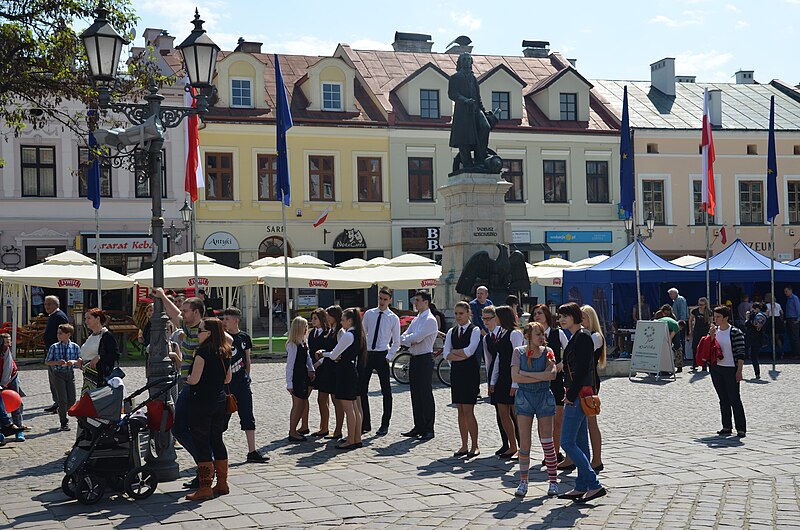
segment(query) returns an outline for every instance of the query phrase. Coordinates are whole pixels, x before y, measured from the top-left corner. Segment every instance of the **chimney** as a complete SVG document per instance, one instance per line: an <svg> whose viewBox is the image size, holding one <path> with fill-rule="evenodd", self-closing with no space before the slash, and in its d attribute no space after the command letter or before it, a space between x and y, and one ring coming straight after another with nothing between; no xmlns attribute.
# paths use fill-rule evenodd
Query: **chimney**
<svg viewBox="0 0 800 530"><path fill-rule="evenodd" d="M472 42L468 36L463 35L458 37L447 46L450 46L444 53L451 54L471 53L473 49Z"/></svg>
<svg viewBox="0 0 800 530"><path fill-rule="evenodd" d="M665 58L651 64L651 86L657 89L666 95L671 96L675 96L675 58Z"/></svg>
<svg viewBox="0 0 800 530"><path fill-rule="evenodd" d="M708 89L709 101L709 114L712 127L722 127L722 93L720 89Z"/></svg>
<svg viewBox="0 0 800 530"><path fill-rule="evenodd" d="M754 75L754 71L750 70L740 70L735 73L736 84L755 84Z"/></svg>
<svg viewBox="0 0 800 530"><path fill-rule="evenodd" d="M394 41L392 44L394 51L401 52L409 52L430 53L432 49L433 43L431 35L414 33L396 32L395 34Z"/></svg>
<svg viewBox="0 0 800 530"><path fill-rule="evenodd" d="M234 51L236 52L251 53L261 53L261 49L262 43L258 42L250 42L246 41L243 37L240 37L237 42L237 46Z"/></svg>
<svg viewBox="0 0 800 530"><path fill-rule="evenodd" d="M549 46L549 41L545 41L523 40L522 43L524 57L541 58L546 58L550 55Z"/></svg>
<svg viewBox="0 0 800 530"><path fill-rule="evenodd" d="M573 58L567 58L568 62L575 68L577 63L577 59Z"/></svg>
<svg viewBox="0 0 800 530"><path fill-rule="evenodd" d="M174 51L174 43L175 37L170 35L166 30L162 30L156 39L155 46L162 54L167 53Z"/></svg>
<svg viewBox="0 0 800 530"><path fill-rule="evenodd" d="M676 76L675 79L677 83L696 83L696 76Z"/></svg>

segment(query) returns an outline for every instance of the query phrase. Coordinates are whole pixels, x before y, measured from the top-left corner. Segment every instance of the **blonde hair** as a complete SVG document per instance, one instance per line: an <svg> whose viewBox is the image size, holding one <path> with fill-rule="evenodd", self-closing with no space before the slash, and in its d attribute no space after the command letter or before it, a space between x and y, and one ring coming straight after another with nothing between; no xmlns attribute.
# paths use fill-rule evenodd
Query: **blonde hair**
<svg viewBox="0 0 800 530"><path fill-rule="evenodd" d="M545 340L544 345L547 346L547 338L545 334L545 329L543 325L535 321L531 321L524 327L523 334L530 344L530 341L535 334L540 334L545 336Z"/></svg>
<svg viewBox="0 0 800 530"><path fill-rule="evenodd" d="M297 345L298 345L305 341L308 329L308 322L305 318L298 316L293 319L291 324L288 341Z"/></svg>
<svg viewBox="0 0 800 530"><path fill-rule="evenodd" d="M589 325L589 330L594 333L598 334L602 340L601 354L598 363L600 367L605 367L606 361L606 344L597 314L593 307L589 305L583 305L581 308L581 312L586 315Z"/></svg>

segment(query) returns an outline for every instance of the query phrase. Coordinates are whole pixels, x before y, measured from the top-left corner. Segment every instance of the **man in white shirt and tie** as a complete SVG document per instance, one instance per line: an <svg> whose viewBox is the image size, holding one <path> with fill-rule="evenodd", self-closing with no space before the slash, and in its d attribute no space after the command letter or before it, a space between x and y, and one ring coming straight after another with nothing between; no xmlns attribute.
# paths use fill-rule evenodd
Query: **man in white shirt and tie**
<svg viewBox="0 0 800 530"><path fill-rule="evenodd" d="M401 345L407 346L412 357L409 370L410 388L414 426L411 430L401 435L426 440L434 437L435 404L432 391L433 345L438 333L438 324L436 319L430 312L431 295L428 291L420 290L415 293L414 304L418 314L413 320L400 340Z"/></svg>
<svg viewBox="0 0 800 530"><path fill-rule="evenodd" d="M378 295L378 306L365 312L363 320L363 326L366 334L368 355L365 368L359 380L360 393L363 415L362 433L370 432L371 428L371 418L368 397L369 384L373 371L377 371L380 383L383 400L383 413L380 426L375 435L382 436L387 434L392 411L392 392L389 374L389 363L394 357L400 346L400 324L399 317L389 309L392 299L392 290L385 286L380 288Z"/></svg>

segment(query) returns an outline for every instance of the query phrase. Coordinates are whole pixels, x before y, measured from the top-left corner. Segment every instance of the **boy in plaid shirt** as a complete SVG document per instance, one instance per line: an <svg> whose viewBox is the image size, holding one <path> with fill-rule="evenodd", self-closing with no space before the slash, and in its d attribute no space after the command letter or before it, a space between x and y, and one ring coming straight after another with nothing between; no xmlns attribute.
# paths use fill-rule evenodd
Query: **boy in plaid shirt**
<svg viewBox="0 0 800 530"><path fill-rule="evenodd" d="M60 324L57 333L58 342L50 346L45 361L46 366L52 367L53 385L57 397L58 411L61 424L61 431L70 431L67 416L67 411L76 401L75 377L72 369L81 367L80 354L80 347L70 339L75 330L71 324Z"/></svg>

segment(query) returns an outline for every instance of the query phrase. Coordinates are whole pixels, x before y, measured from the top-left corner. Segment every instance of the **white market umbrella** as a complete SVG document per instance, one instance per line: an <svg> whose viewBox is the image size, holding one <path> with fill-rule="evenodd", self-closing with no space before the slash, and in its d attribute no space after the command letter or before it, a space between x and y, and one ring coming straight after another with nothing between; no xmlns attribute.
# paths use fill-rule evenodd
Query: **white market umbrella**
<svg viewBox="0 0 800 530"><path fill-rule="evenodd" d="M572 268L584 268L593 266L598 264L604 261L611 256L605 255L598 255L593 257L583 259L575 262Z"/></svg>
<svg viewBox="0 0 800 530"><path fill-rule="evenodd" d="M690 267L706 260L697 256L689 255L685 255L675 259L669 261L676 265L684 267Z"/></svg>
<svg viewBox="0 0 800 530"><path fill-rule="evenodd" d="M396 256L388 261L387 265L398 266L427 265L435 263L432 259L411 253Z"/></svg>
<svg viewBox="0 0 800 530"><path fill-rule="evenodd" d="M363 268L370 266L366 260L359 258L353 258L337 265L337 268L342 269L350 270Z"/></svg>
<svg viewBox="0 0 800 530"><path fill-rule="evenodd" d="M559 267L535 266L529 264L525 264L528 274L530 282L543 286L552 287L558 287L562 286L563 272L565 268Z"/></svg>
<svg viewBox="0 0 800 530"><path fill-rule="evenodd" d="M198 253L197 258L197 274L200 287L239 287L258 283L258 277L253 271L246 268L239 270L218 263L212 258ZM194 257L192 251L167 258L163 261L164 275L164 288L177 289L194 288ZM153 269L147 269L129 276L142 286L153 287Z"/></svg>
<svg viewBox="0 0 800 530"><path fill-rule="evenodd" d="M539 267L564 268L570 268L574 266L574 263L564 259L555 257L545 260L534 263L534 267Z"/></svg>
<svg viewBox="0 0 800 530"><path fill-rule="evenodd" d="M385 265L377 267L358 270L359 275L368 278L371 282L381 286L385 286L395 289L420 289L424 288L428 289L436 287L437 282L441 275L441 266L436 264L431 263L426 265L415 265L399 266Z"/></svg>
<svg viewBox="0 0 800 530"><path fill-rule="evenodd" d="M63 288L96 290L98 286L97 278L98 270L94 260L75 251L67 251L45 258L44 262L16 271L7 273L3 278L4 282L10 284L36 286L47 288ZM100 267L101 288L105 290L122 289L132 288L134 280L107 268Z"/></svg>
<svg viewBox="0 0 800 530"><path fill-rule="evenodd" d="M290 265L288 271L289 288L334 289L365 289L372 287L372 282L365 278L361 271L341 270L329 267L318 267ZM285 287L285 272L283 266L268 266L251 269L265 285L275 288Z"/></svg>
<svg viewBox="0 0 800 530"><path fill-rule="evenodd" d="M383 257L379 256L371 259L366 262L366 267L374 267L386 265L390 265L390 259Z"/></svg>
<svg viewBox="0 0 800 530"><path fill-rule="evenodd" d="M264 257L250 263L248 267L255 268L265 266L271 266L275 264L279 259L281 266L283 263L283 258L271 257Z"/></svg>

